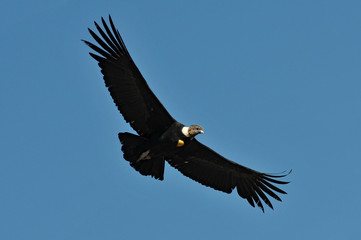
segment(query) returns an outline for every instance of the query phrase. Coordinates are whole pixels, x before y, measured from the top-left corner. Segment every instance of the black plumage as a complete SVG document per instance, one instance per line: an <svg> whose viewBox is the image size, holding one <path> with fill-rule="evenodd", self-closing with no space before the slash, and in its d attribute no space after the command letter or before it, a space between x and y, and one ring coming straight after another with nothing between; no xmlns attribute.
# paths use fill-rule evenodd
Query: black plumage
<svg viewBox="0 0 361 240"><path fill-rule="evenodd" d="M87 41L83 41L99 55L89 53L98 63L104 76L105 83L118 109L125 119L138 134L124 133L119 133L119 138L121 142L125 160L129 161L131 166L143 175L149 175L161 180L164 178L164 169L165 161L188 177L204 185L223 192L230 193L236 188L239 195L247 200L253 207L258 206L264 211L262 201L273 209L272 205L267 196L268 195L281 202L276 193L287 194L273 184L287 184L288 182L277 180L289 174L274 175L258 172L227 159L212 150L195 139L196 134L203 133L203 128L197 125L185 126L174 119L164 107L151 90L130 56L120 35L109 15L110 29L102 17L102 22L104 30L95 22L96 27L102 39L89 28L91 35L100 46L97 46Z"/></svg>

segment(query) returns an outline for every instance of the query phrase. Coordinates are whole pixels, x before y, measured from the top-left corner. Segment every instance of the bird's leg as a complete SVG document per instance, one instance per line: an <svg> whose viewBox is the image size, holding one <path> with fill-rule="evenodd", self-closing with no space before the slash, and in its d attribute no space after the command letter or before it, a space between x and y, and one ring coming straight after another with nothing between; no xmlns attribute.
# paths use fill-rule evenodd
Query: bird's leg
<svg viewBox="0 0 361 240"><path fill-rule="evenodd" d="M152 159L151 158L149 152L150 154L150 150L146 150L148 151L143 152L140 156L137 161L146 160Z"/></svg>

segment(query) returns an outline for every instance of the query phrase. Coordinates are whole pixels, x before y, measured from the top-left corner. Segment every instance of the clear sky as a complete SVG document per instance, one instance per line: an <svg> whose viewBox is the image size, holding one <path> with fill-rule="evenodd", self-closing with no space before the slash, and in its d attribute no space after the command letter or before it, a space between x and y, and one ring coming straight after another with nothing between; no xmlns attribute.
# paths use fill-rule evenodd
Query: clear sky
<svg viewBox="0 0 361 240"><path fill-rule="evenodd" d="M361 234L361 126L361 1L148 1L6 1L1 3L0 74L0 240L161 239L357 239ZM86 28L94 28L93 22L108 14L112 16L135 62L152 89L173 116L184 124L201 124L206 130L198 139L229 159L257 170L272 173L293 169L282 204L273 200L275 210L253 208L235 193L228 195L203 186L187 178L167 165L163 182L139 174L124 161L117 136L117 132L132 131L117 110L105 87L97 63L88 55L89 49L80 39L92 40Z"/></svg>

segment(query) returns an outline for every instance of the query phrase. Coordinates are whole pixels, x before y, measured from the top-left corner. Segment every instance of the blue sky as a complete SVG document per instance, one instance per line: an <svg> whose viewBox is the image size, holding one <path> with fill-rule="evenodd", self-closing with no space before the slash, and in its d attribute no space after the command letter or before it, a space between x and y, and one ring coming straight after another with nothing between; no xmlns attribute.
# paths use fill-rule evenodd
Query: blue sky
<svg viewBox="0 0 361 240"><path fill-rule="evenodd" d="M117 1L5 1L0 11L1 44L0 73L0 126L0 240L17 239L208 239L355 239L361 235L361 177L359 172L361 168L361 42L360 1L182 1ZM123 159L116 133L131 130L116 109L105 87L97 63L88 55L89 49L79 39L92 40L86 28L94 28L93 22L108 14L112 16L135 62L155 93L173 116L184 124L201 124L207 133L197 138L229 159L257 170L273 173L294 169L288 180L293 182L283 188L288 192L281 203L273 201L275 210L266 209L265 213L251 207L235 193L228 195L205 187L185 177L167 164L163 182L139 175Z"/></svg>

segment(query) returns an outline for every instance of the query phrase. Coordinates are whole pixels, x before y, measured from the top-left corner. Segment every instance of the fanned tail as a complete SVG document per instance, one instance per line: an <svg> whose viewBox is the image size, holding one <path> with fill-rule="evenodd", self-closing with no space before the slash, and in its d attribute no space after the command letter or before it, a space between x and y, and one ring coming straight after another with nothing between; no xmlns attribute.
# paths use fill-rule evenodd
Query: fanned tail
<svg viewBox="0 0 361 240"><path fill-rule="evenodd" d="M162 180L164 179L164 170L165 160L161 157L152 157L150 154L148 141L146 138L142 137L129 133L119 133L118 136L123 146L121 148L124 154L124 159L130 162L130 165L136 170L143 175L149 175L157 179Z"/></svg>

